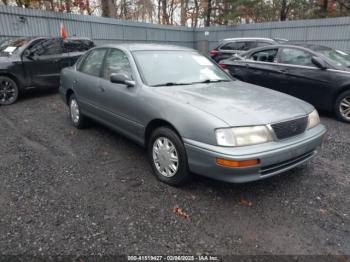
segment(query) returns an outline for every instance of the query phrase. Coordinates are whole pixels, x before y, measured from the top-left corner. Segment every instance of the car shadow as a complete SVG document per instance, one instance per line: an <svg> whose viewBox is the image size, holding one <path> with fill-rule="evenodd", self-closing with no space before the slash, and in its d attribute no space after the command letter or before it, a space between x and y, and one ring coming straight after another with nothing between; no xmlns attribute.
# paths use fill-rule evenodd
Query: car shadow
<svg viewBox="0 0 350 262"><path fill-rule="evenodd" d="M37 98L40 97L47 97L52 95L58 93L58 88L35 88L27 90L26 90L21 94L19 99L18 102L24 101Z"/></svg>

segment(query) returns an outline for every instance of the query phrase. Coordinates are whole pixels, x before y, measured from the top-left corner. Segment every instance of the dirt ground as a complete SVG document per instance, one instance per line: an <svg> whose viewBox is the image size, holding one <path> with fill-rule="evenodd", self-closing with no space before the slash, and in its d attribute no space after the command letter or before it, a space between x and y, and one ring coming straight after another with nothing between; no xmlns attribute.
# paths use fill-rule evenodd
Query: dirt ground
<svg viewBox="0 0 350 262"><path fill-rule="evenodd" d="M82 254L88 255L115 254L213 254L221 255L242 254L350 254L350 125L336 121L332 116L322 115L322 121L329 129L322 151L307 165L263 181L246 184L229 184L198 177L189 185L181 188L174 188L157 181L153 176L143 149L127 139L98 124L84 130L76 130L70 122L67 109L56 92L36 92L28 94L14 105L0 108L0 254L44 254L59 255ZM179 207L188 217L174 213L174 207Z"/></svg>

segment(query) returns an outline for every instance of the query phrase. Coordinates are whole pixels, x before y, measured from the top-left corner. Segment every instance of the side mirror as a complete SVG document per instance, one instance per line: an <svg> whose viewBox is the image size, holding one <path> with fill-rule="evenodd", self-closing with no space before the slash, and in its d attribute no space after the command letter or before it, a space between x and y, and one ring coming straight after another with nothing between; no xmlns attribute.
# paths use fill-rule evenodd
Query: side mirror
<svg viewBox="0 0 350 262"><path fill-rule="evenodd" d="M311 60L314 65L323 70L328 68L326 63L320 58L315 56L313 56Z"/></svg>
<svg viewBox="0 0 350 262"><path fill-rule="evenodd" d="M34 60L34 56L33 52L29 51L31 50L26 49L23 53L23 56L30 60Z"/></svg>
<svg viewBox="0 0 350 262"><path fill-rule="evenodd" d="M123 74L111 74L110 79L111 82L117 84L122 84L128 86L126 87L131 87L135 86L135 81L131 80L127 75Z"/></svg>

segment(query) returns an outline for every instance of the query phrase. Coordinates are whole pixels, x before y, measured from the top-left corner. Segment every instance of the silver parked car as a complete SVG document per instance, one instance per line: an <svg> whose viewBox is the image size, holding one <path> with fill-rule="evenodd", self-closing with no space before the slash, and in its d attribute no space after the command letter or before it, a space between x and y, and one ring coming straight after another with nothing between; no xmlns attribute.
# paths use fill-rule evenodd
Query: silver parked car
<svg viewBox="0 0 350 262"><path fill-rule="evenodd" d="M78 128L82 128L90 117L130 138L148 149L148 155L155 174L162 181L171 185L180 185L186 182L194 173L229 182L239 183L262 179L283 172L299 165L313 157L322 143L322 138L326 130L320 122L317 111L309 104L291 96L233 79L211 61L194 50L181 47L147 44L135 44L131 45L108 45L92 49L82 56L74 67L67 68L62 71L60 91L64 100L69 106L72 122Z"/></svg>

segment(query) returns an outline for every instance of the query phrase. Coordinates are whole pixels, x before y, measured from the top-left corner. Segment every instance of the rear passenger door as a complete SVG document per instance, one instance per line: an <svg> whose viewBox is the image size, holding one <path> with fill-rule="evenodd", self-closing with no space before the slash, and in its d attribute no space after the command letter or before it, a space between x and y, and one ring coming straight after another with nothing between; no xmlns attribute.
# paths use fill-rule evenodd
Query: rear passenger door
<svg viewBox="0 0 350 262"><path fill-rule="evenodd" d="M261 50L251 54L245 61L245 66L246 76L245 81L254 84L266 87L273 89L277 89L280 84L281 80L281 73L279 67L277 63L278 52L278 48L273 48L271 49L267 49Z"/></svg>
<svg viewBox="0 0 350 262"><path fill-rule="evenodd" d="M104 91L101 87L101 75L103 63L107 52L107 48L98 48L90 51L77 66L76 75L76 79L74 79L73 85L82 111L91 116L95 117L99 119L103 119L106 108L105 102Z"/></svg>

